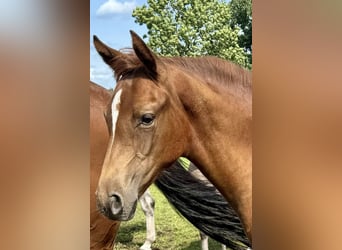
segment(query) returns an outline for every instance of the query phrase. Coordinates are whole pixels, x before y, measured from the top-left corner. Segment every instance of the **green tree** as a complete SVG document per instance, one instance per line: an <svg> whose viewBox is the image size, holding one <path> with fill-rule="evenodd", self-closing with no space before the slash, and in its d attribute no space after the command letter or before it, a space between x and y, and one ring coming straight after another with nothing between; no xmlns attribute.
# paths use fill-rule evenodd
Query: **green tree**
<svg viewBox="0 0 342 250"><path fill-rule="evenodd" d="M231 0L230 4L231 16L230 24L232 28L234 27L238 27L242 30L241 31L239 35L239 43L240 47L243 47L249 58L250 65L252 62L252 1L250 0Z"/></svg>
<svg viewBox="0 0 342 250"><path fill-rule="evenodd" d="M147 4L137 8L133 11L133 15L135 22L141 25L145 24L148 29L148 44L155 52L165 56L187 56L212 55L233 61L245 67L250 67L248 57L244 48L239 45L239 35L242 29L237 25L231 25L231 13L229 4L225 1L221 0L147 0Z"/></svg>

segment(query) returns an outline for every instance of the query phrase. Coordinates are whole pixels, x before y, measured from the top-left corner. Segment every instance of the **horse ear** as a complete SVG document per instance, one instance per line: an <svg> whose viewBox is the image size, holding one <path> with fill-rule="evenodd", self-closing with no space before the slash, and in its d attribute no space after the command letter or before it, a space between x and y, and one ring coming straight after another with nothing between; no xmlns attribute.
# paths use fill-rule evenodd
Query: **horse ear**
<svg viewBox="0 0 342 250"><path fill-rule="evenodd" d="M139 59L150 73L152 73L152 76L156 77L157 73L156 57L153 52L149 49L145 43L134 31L130 30L131 35L132 39L133 48L135 52L135 53Z"/></svg>
<svg viewBox="0 0 342 250"><path fill-rule="evenodd" d="M110 63L114 57L116 57L122 54L118 51L114 49L113 49L106 45L95 35L94 34L93 39L94 45L97 51L105 62L108 64L110 64Z"/></svg>

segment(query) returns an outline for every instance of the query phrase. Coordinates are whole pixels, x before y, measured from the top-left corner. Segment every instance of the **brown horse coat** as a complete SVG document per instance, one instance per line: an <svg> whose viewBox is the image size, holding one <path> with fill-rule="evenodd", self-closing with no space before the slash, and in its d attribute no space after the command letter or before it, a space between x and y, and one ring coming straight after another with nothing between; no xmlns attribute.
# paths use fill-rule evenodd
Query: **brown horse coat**
<svg viewBox="0 0 342 250"><path fill-rule="evenodd" d="M111 98L111 92L91 82L90 83L90 161L90 171L91 169L90 181L90 249L95 250L112 250L114 245L114 240L120 224L120 222L109 220L97 211L96 204L95 193L97 186L109 138L109 134L104 115L104 113Z"/></svg>

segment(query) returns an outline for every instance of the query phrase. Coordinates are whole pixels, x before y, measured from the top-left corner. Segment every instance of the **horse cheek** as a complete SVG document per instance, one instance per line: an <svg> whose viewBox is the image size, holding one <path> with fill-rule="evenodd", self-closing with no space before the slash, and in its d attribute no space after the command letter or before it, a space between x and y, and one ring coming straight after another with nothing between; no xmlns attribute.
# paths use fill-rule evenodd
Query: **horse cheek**
<svg viewBox="0 0 342 250"><path fill-rule="evenodd" d="M153 136L152 131L148 130L142 130L135 134L134 142L134 146L136 154L139 154L144 156L148 156L151 151L152 145Z"/></svg>

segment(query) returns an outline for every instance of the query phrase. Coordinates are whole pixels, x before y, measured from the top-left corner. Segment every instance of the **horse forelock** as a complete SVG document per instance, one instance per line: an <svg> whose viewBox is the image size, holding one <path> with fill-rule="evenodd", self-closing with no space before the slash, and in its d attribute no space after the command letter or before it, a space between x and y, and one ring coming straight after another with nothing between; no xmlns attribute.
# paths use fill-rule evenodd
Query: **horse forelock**
<svg viewBox="0 0 342 250"><path fill-rule="evenodd" d="M122 79L130 73L139 69L143 68L143 66L139 59L137 57L132 49L123 49L119 51L123 53L122 54L118 56L112 58L109 64L114 71L116 81L118 81Z"/></svg>

